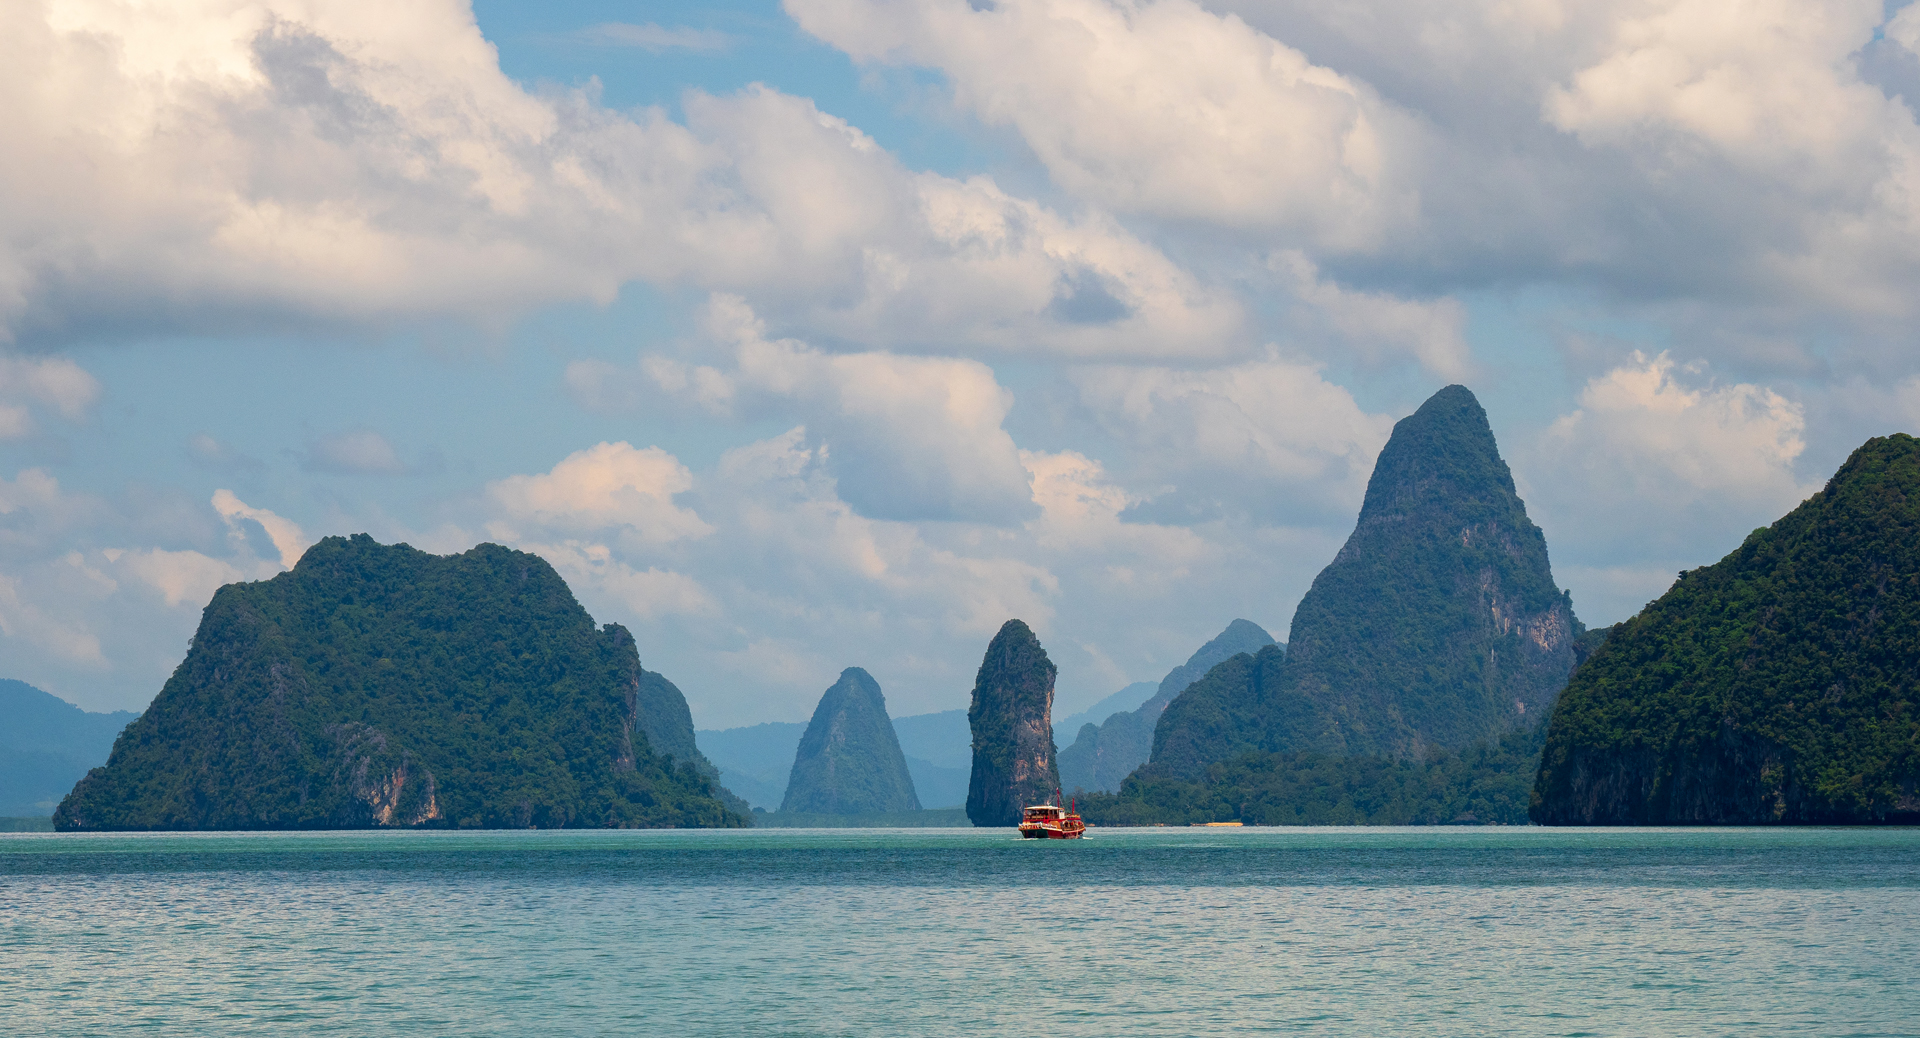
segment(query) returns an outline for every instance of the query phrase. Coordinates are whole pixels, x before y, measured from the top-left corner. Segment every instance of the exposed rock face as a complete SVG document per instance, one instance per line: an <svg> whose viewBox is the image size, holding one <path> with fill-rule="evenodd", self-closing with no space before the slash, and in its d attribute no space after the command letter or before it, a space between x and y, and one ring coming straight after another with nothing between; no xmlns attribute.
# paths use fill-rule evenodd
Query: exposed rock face
<svg viewBox="0 0 1920 1038"><path fill-rule="evenodd" d="M836 683L824 693L798 746L781 811L831 814L855 814L920 810L920 804L879 686L863 668L847 668Z"/></svg>
<svg viewBox="0 0 1920 1038"><path fill-rule="evenodd" d="M58 829L262 829L437 825L469 827L739 825L745 820L724 808L694 757L673 763L649 743L649 731L692 733L683 699L672 717L653 716L662 696L642 697L646 681L630 634L614 624L598 630L551 567L536 556L484 544L462 555L442 557L361 536L323 539L290 571L265 582L226 585L207 607L189 653L148 710L121 734L106 765L82 778L55 813Z"/></svg>
<svg viewBox="0 0 1920 1038"><path fill-rule="evenodd" d="M1542 824L1834 824L1920 821L1920 439L1897 435L1868 441L1849 458L1823 491L1713 565L1683 573L1667 594L1615 629L1577 670L1554 711L1532 800L1531 817Z"/></svg>
<svg viewBox="0 0 1920 1038"><path fill-rule="evenodd" d="M1059 785L1052 734L1051 710L1056 669L1029 627L1018 619L1008 621L991 641L977 676L968 716L973 742L973 764L966 810L974 826L1016 826L1025 806L1049 801Z"/></svg>
<svg viewBox="0 0 1920 1038"><path fill-rule="evenodd" d="M1117 791L1125 777L1147 762L1152 750L1155 725L1168 704L1191 684L1205 676L1214 666L1241 653L1254 653L1275 642L1269 633L1253 622L1237 618L1220 634L1197 650L1183 665L1173 668L1160 683L1156 693L1136 710L1111 714L1101 725L1083 724L1073 744L1059 751L1058 765L1064 790Z"/></svg>
<svg viewBox="0 0 1920 1038"><path fill-rule="evenodd" d="M1197 779L1209 764L1248 750L1417 756L1432 748L1456 749L1545 717L1572 667L1578 626L1567 598L1553 583L1543 534L1528 518L1483 411L1468 389L1450 385L1396 425L1371 477L1356 529L1331 564L1319 574L1295 614L1286 650L1264 649L1251 658L1230 660L1168 705L1157 726L1151 771Z"/></svg>

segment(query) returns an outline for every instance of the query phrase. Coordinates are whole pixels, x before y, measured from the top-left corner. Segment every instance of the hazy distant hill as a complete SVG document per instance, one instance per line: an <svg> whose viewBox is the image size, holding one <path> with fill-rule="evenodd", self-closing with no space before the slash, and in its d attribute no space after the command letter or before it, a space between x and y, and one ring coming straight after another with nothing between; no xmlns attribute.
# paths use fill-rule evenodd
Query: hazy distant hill
<svg viewBox="0 0 1920 1038"><path fill-rule="evenodd" d="M119 739L108 762L80 782L54 815L62 829L150 829L740 825L746 820L725 806L695 756L674 757L650 744L649 730L690 753L691 725L671 683L647 681L630 634L616 624L597 629L552 567L536 556L488 544L445 558L358 535L322 539L290 571L267 581L223 586L206 609L188 655L149 708Z"/></svg>
<svg viewBox="0 0 1920 1038"><path fill-rule="evenodd" d="M797 748L806 725L798 722L769 722L745 727L697 731L700 751L719 768L722 784L754 806L773 812L781 805ZM894 718L893 725L918 797L926 809L958 807L964 804L970 771L971 752L966 710L956 710Z"/></svg>
<svg viewBox="0 0 1920 1038"><path fill-rule="evenodd" d="M1172 669L1136 709L1109 714L1100 724L1083 723L1073 742L1059 751L1058 762L1063 789L1116 792L1125 778L1149 760L1156 723L1168 704L1194 682L1205 676L1214 666L1238 654L1257 652L1274 641L1269 633L1250 621L1238 619L1195 652L1185 663Z"/></svg>
<svg viewBox="0 0 1920 1038"><path fill-rule="evenodd" d="M1546 824L1802 824L1920 822L1920 439L1896 435L1870 440L1850 456L1822 491L1713 565L1683 573L1666 594L1617 628L1576 672L1554 712L1534 795L1533 818Z"/></svg>
<svg viewBox="0 0 1920 1038"><path fill-rule="evenodd" d="M1055 744L1064 748L1072 743L1083 726L1089 723L1099 725L1114 714L1135 711L1159 690L1160 683L1148 681L1132 683L1105 697L1083 711L1054 721Z"/></svg>
<svg viewBox="0 0 1920 1038"><path fill-rule="evenodd" d="M918 811L921 807L886 708L882 689L862 668L847 668L821 698L797 748L781 811L839 815Z"/></svg>
<svg viewBox="0 0 1920 1038"><path fill-rule="evenodd" d="M0 678L0 816L50 816L59 802L90 768L104 764L119 732L138 715L130 712L95 713L86 711L24 682Z"/></svg>

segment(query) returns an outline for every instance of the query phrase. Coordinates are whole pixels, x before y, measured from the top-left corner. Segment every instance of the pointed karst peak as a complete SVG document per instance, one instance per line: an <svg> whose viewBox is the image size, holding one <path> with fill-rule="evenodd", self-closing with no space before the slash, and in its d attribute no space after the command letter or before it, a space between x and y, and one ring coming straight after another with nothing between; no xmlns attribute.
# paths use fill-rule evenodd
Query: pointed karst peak
<svg viewBox="0 0 1920 1038"><path fill-rule="evenodd" d="M968 716L972 735L973 763L967 807L968 818L977 826L1016 826L1024 806L1047 801L1059 786L1051 717L1056 668L1027 624L1016 619L1008 621L991 641L977 676Z"/></svg>
<svg viewBox="0 0 1920 1038"><path fill-rule="evenodd" d="M920 805L879 685L865 670L856 667L844 669L837 682L823 694L797 750L781 811L846 815L920 810Z"/></svg>
<svg viewBox="0 0 1920 1038"><path fill-rule="evenodd" d="M1360 523L1405 517L1417 513L1433 514L1436 508L1470 522L1480 517L1505 518L1519 505L1511 472L1500 456L1487 414L1469 389L1453 384L1435 393L1414 413L1396 423L1389 440L1376 461L1360 515Z"/></svg>
<svg viewBox="0 0 1920 1038"><path fill-rule="evenodd" d="M1419 756L1434 748L1456 749L1544 719L1573 667L1573 643L1580 630L1567 596L1553 582L1545 537L1527 516L1482 408L1465 387L1449 386L1396 425L1376 464L1355 529L1331 563L1317 576L1295 610L1286 650L1263 649L1242 665L1228 659L1169 703L1157 726L1149 767L1159 774L1189 780L1204 776L1209 765L1248 751Z"/></svg>

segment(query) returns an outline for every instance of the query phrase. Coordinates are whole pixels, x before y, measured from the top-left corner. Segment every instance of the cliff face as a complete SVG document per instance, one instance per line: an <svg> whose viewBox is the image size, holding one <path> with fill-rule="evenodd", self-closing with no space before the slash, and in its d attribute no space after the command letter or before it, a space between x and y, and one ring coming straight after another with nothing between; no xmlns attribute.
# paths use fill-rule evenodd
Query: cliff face
<svg viewBox="0 0 1920 1038"><path fill-rule="evenodd" d="M1920 439L1898 435L1868 441L1849 458L1823 491L1713 565L1684 573L1664 596L1615 629L1577 670L1554 711L1532 800L1531 817L1542 824L1809 824L1920 821L1920 474Z"/></svg>
<svg viewBox="0 0 1920 1038"><path fill-rule="evenodd" d="M853 814L920 810L920 805L879 685L861 668L847 668L836 683L824 693L799 744L781 810L830 814Z"/></svg>
<svg viewBox="0 0 1920 1038"><path fill-rule="evenodd" d="M1101 725L1083 724L1073 744L1059 751L1058 766L1064 790L1117 791L1125 778L1150 759L1156 724L1169 703L1218 664L1241 653L1255 653L1275 642L1269 633L1253 622L1239 618L1197 651L1182 665L1174 668L1162 679L1154 695L1136 710L1112 714Z"/></svg>
<svg viewBox="0 0 1920 1038"><path fill-rule="evenodd" d="M991 641L976 680L968 715L973 741L973 763L966 809L969 818L975 826L1012 826L1018 823L1023 806L1049 801L1059 784L1052 733L1051 710L1056 670L1031 630L1018 619L1008 621Z"/></svg>
<svg viewBox="0 0 1920 1038"><path fill-rule="evenodd" d="M270 580L222 587L206 609L189 653L148 710L121 734L106 765L82 778L55 813L60 829L263 829L433 825L465 827L739 825L745 820L725 808L691 761L672 762L650 744L647 732L677 730L679 717L654 717L643 700L645 678L631 636L617 625L597 629L554 570L538 557L488 544L446 558L360 536L321 540L293 570Z"/></svg>
<svg viewBox="0 0 1920 1038"><path fill-rule="evenodd" d="M1539 721L1548 711L1572 667L1578 626L1566 596L1553 584L1544 537L1528 518L1480 405L1466 388L1451 385L1397 424L1374 469L1355 530L1331 564L1319 574L1296 610L1285 654L1266 649L1242 662L1228 661L1171 703L1158 723L1150 771L1195 778L1210 764L1245 751L1418 756L1436 749L1457 749Z"/></svg>

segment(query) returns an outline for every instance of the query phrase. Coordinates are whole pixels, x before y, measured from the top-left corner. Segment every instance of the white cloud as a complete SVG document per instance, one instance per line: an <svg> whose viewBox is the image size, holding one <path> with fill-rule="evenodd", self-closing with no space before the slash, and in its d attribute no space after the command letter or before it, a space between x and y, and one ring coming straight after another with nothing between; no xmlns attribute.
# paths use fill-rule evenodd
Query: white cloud
<svg viewBox="0 0 1920 1038"><path fill-rule="evenodd" d="M1367 86L1311 61L1298 50L1189 0L1113 3L1102 0L1017 0L980 6L961 0L787 0L786 8L804 28L861 60L910 63L939 68L950 77L957 101L989 124L1014 126L1060 184L1115 208L1285 230L1343 249L1372 243L1417 212L1418 194L1406 188L1395 166L1413 123L1381 102Z"/></svg>
<svg viewBox="0 0 1920 1038"><path fill-rule="evenodd" d="M1299 250L1285 250L1269 258L1269 265L1289 281L1296 297L1308 307L1307 321L1321 324L1320 332L1376 366L1407 358L1415 359L1425 370L1444 379L1457 380L1469 374L1470 349L1464 338L1465 308L1452 298L1423 301L1399 298L1387 293L1348 289L1321 277L1316 265Z"/></svg>
<svg viewBox="0 0 1920 1038"><path fill-rule="evenodd" d="M235 580L264 579L281 570L282 558L260 557L234 523L252 517L269 533L278 532L293 562L304 543L296 527L268 511L251 509L230 495L217 495L213 508L171 492L136 488L118 499L71 492L45 470L25 469L9 480L0 477L0 652L10 677L26 680L91 709L141 708L175 667L205 603L219 585Z"/></svg>
<svg viewBox="0 0 1920 1038"><path fill-rule="evenodd" d="M15 356L0 352L0 440L23 438L36 430L29 404L49 408L70 420L79 420L99 397L100 387L91 375L68 358Z"/></svg>
<svg viewBox="0 0 1920 1038"><path fill-rule="evenodd" d="M0 16L0 130L13 158L0 181L0 336L56 339L111 332L217 331L310 324L377 325L444 318L496 325L540 304L569 299L611 300L635 279L752 293L760 309L855 341L899 343L910 336L1006 348L1102 353L1218 352L1243 318L1232 296L1205 288L1154 249L1099 214L1066 216L1007 194L983 176L962 181L908 171L864 134L805 100L754 85L729 98L687 94L684 126L656 108L616 114L583 92L532 96L506 77L464 4L410 4L404 17L371 0L309 5L293 0L190 0L156 7L99 2L9 5Z"/></svg>
<svg viewBox="0 0 1920 1038"><path fill-rule="evenodd" d="M1214 0L1009 0L990 4L951 0L787 0L800 25L861 61L938 69L959 108L989 125L1013 127L1061 188L1092 203L1159 218L1161 237L1218 275L1221 253L1254 242L1299 254L1345 294L1436 300L1434 313L1399 312L1400 334L1436 347L1415 355L1429 371L1459 378L1462 352L1445 338L1449 295L1527 284L1601 293L1614 307L1676 322L1675 305L1726 336L1699 345L1717 358L1773 364L1785 338L1846 336L1862 361L1906 364L1903 332L1920 306L1909 287L1920 274L1920 140L1911 100L1863 79L1857 55L1875 44L1884 6L1859 0L1731 5L1715 0L1586 3L1474 0L1458 3ZM1339 341L1369 312L1335 293L1319 329ZM1884 26L1891 44L1920 34L1905 11ZM1795 342L1789 360L1810 371L1829 358Z"/></svg>
<svg viewBox="0 0 1920 1038"><path fill-rule="evenodd" d="M244 540L244 535L238 524L241 519L250 520L258 524L268 537L279 555L282 566L289 569L295 566L311 542L297 524L267 509L250 507L229 490L221 489L216 491L211 500L212 506L225 522L232 536Z"/></svg>
<svg viewBox="0 0 1920 1038"><path fill-rule="evenodd" d="M1172 521L1184 510L1197 510L1188 521L1214 504L1249 512L1263 523L1297 521L1310 515L1338 515L1358 506L1376 454L1390 431L1391 419L1362 412L1347 390L1324 380L1317 368L1274 358L1235 366L1191 371L1165 368L1105 366L1078 369L1071 375L1082 401L1102 426L1131 446L1141 482L1183 491L1150 514Z"/></svg>
<svg viewBox="0 0 1920 1038"><path fill-rule="evenodd" d="M647 542L662 542L709 535L713 529L691 510L673 504L674 496L691 488L691 474L676 458L656 447L636 448L626 442L602 443L570 455L545 474L512 476L488 484L488 495L506 518L496 534L514 539L516 526L530 524L564 531L618 527Z"/></svg>
<svg viewBox="0 0 1920 1038"><path fill-rule="evenodd" d="M866 514L881 518L1003 520L1021 518L1033 510L1027 474L1013 441L1003 427L1013 400L986 365L968 359L902 356L879 352L830 354L793 339L769 339L765 323L738 297L716 296L707 307L706 333L727 367L692 366L663 357L643 358L644 369L661 389L721 413L744 412L763 419L783 410L798 414L830 452L840 494Z"/></svg>
<svg viewBox="0 0 1920 1038"><path fill-rule="evenodd" d="M1799 479L1794 465L1805 449L1803 406L1766 387L1748 383L1722 384L1707 378L1701 365L1683 367L1664 354L1651 358L1636 353L1628 363L1590 381L1580 395L1578 409L1557 419L1538 441L1516 452L1516 480L1567 573L1635 575L1712 562L1734 549L1751 529L1771 523L1819 488L1819 482ZM1603 601L1638 595L1609 586L1610 576L1593 585ZM1579 603L1588 591L1566 577Z"/></svg>
<svg viewBox="0 0 1920 1038"><path fill-rule="evenodd" d="M197 608L204 605L220 586L257 575L244 573L231 563L210 557L197 551L173 551L151 548L143 550L124 552L111 550L110 561L160 592L167 606L176 607L184 603Z"/></svg>

